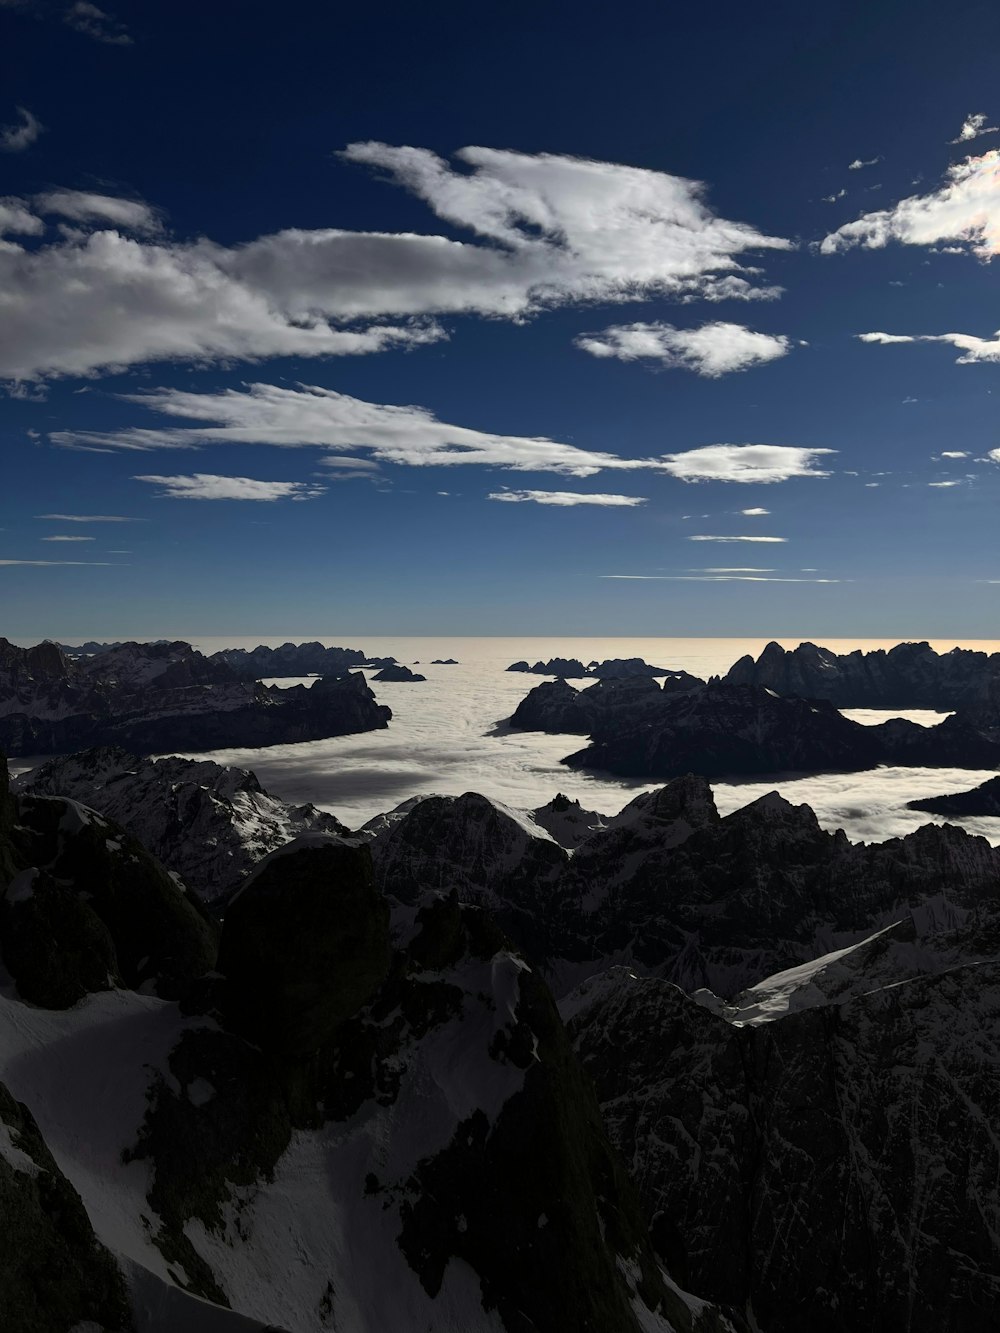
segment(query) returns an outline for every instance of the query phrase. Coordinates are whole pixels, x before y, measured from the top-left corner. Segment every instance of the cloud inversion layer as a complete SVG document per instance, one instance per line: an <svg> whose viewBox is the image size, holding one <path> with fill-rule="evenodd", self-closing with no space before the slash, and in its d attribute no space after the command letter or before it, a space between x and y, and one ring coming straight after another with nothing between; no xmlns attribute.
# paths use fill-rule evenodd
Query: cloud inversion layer
<svg viewBox="0 0 1000 1333"><path fill-rule="evenodd" d="M444 337L430 317L450 313L520 318L550 306L591 301L622 302L663 295L681 300L771 297L778 289L757 287L754 273L739 263L745 252L790 249L790 242L716 216L704 201L701 184L664 173L576 158L467 148L458 152L459 170L427 150L368 143L350 145L343 158L377 168L425 201L438 216L474 235L464 242L439 235L290 229L227 248L204 239L188 242L125 236L113 229L63 236L41 247L7 246L0 253L0 287L7 301L0 336L0 377L76 374L159 359L255 359L278 355L318 356L365 353ZM76 196L77 220L114 224L150 233L156 214L137 215L135 201L108 199L83 217L79 192L58 191L46 198ZM6 201L31 216L26 200ZM41 230L37 220L21 233Z"/></svg>
<svg viewBox="0 0 1000 1333"><path fill-rule="evenodd" d="M792 341L785 336L763 334L734 323L714 322L695 329L679 329L668 323L659 322L612 326L599 333L583 335L574 340L575 345L594 356L629 361L656 362L666 367L689 369L702 376L714 378L784 357L792 347Z"/></svg>

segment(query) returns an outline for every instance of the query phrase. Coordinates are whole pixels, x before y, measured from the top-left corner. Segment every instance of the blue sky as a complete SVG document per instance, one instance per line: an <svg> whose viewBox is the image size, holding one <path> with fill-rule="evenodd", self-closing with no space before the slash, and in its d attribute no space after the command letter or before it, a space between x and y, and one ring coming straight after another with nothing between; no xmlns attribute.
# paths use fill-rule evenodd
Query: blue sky
<svg viewBox="0 0 1000 1333"><path fill-rule="evenodd" d="M341 6L0 0L0 442L0 631L12 636L402 633L731 634L995 637L1000 574L995 535L1000 463L995 414L1000 226L1000 13L991 6L912 3L684 7L661 4L377 7L348 15Z"/></svg>

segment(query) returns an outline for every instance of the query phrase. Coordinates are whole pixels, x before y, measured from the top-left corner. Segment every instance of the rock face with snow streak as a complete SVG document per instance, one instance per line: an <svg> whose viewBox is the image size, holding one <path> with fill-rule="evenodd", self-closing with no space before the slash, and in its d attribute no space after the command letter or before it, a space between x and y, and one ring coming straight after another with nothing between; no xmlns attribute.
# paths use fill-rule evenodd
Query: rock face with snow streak
<svg viewBox="0 0 1000 1333"><path fill-rule="evenodd" d="M985 1333L995 1327L1000 1291L1000 1259L995 1242L1000 1214L995 1183L1000 1154L993 1128L1000 1110L999 1079L1000 962L957 968L790 1013L771 1022L737 1027L662 981L636 978L623 968L580 999L570 1026L585 1068L595 1081L612 1137L631 1163L649 1209L675 1226L687 1282L708 1296L752 1309L759 1327L770 1333L911 1330L915 1333Z"/></svg>
<svg viewBox="0 0 1000 1333"><path fill-rule="evenodd" d="M827 700L842 708L921 708L947 710L976 705L1000 698L1000 655L958 648L940 655L924 641L898 644L890 650L855 651L840 655L807 641L788 651L776 642L769 643L756 660L747 655L734 664L724 679L730 684L766 686L780 694Z"/></svg>
<svg viewBox="0 0 1000 1333"><path fill-rule="evenodd" d="M59 1260L37 1310L10 1326L14 1333L84 1324L127 1333L130 1311L112 1305L128 1284L131 1308L147 1333L194 1327L216 1333L272 1327L299 1333L346 1327L357 1333L423 1333L427 1327L464 1333L517 1333L529 1327L564 1333L734 1333L735 1327L712 1306L684 1296L665 1275L623 1165L610 1149L593 1093L578 1067L549 990L481 910L432 891L394 909L375 887L366 843L313 833L267 859L228 909L217 971L210 955L181 1005L146 994L141 974L89 976L80 1002L61 1012L29 1003L0 982L0 1077L31 1109L69 1185L80 1193L79 1241L94 1261L91 1287L81 1295L71 1254L45 1235L36 1242ZM15 1121L0 1093L0 1198L6 1198L7 1170L42 1161L19 1110ZM135 947L162 948L163 918L137 883L130 892ZM19 1180L4 1239L37 1241L31 1185ZM62 888L88 903L99 889L63 851L53 866ZM54 797L21 797L21 823L30 802L72 812L101 839L101 817ZM3 889L14 911L30 902L39 882L20 869ZM7 950L9 917L0 913L0 946ZM16 825L10 855L24 861ZM137 865L136 846L115 830Z"/></svg>
<svg viewBox="0 0 1000 1333"><path fill-rule="evenodd" d="M378 704L360 673L320 679L310 691L302 687L282 690L240 680L226 663L205 657L185 643L127 643L91 657L70 661L56 645L45 643L25 651L0 639L0 748L13 755L66 752L101 745L120 745L141 753L175 749L201 750L237 746L254 746L319 739L386 726L392 711Z"/></svg>
<svg viewBox="0 0 1000 1333"><path fill-rule="evenodd" d="M348 830L333 816L310 805L292 806L264 791L253 773L203 760L195 761L178 758L144 759L116 747L103 747L52 760L23 776L13 784L19 792L70 797L128 828L168 869L177 872L189 888L205 901L224 902L261 858L305 832L344 833Z"/></svg>

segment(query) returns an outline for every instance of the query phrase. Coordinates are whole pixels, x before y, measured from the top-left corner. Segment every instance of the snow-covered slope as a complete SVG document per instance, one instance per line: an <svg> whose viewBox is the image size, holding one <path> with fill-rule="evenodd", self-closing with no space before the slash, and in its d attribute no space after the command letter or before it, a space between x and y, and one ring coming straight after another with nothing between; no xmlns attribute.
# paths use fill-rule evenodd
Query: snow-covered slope
<svg viewBox="0 0 1000 1333"><path fill-rule="evenodd" d="M219 765L209 760L195 761L178 758L142 759L116 747L102 747L51 761L14 781L15 791L65 796L80 801L128 828L149 850L204 900L216 902L232 893L259 859L306 831L347 832L335 817L310 805L292 806L263 790L252 772Z"/></svg>

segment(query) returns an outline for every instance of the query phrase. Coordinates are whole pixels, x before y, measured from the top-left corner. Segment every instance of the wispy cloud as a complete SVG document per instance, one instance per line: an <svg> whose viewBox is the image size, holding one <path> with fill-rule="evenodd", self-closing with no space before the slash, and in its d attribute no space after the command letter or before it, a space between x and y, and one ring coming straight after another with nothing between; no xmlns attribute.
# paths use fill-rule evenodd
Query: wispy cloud
<svg viewBox="0 0 1000 1333"><path fill-rule="evenodd" d="M953 479L936 481L927 483L929 487L940 488L949 488L958 486L963 484L963 480Z"/></svg>
<svg viewBox="0 0 1000 1333"><path fill-rule="evenodd" d="M90 542L97 540L92 536L56 535L40 538L42 541L49 542L69 543Z"/></svg>
<svg viewBox="0 0 1000 1333"><path fill-rule="evenodd" d="M848 169L854 171L873 166L882 161L882 155L877 155L871 159L865 160L857 158L848 164Z"/></svg>
<svg viewBox="0 0 1000 1333"><path fill-rule="evenodd" d="M970 456L967 451L942 451L938 456L939 458L946 459L964 459Z"/></svg>
<svg viewBox="0 0 1000 1333"><path fill-rule="evenodd" d="M843 198L847 195L847 189L842 187L840 190L823 197L823 202L833 203Z"/></svg>
<svg viewBox="0 0 1000 1333"><path fill-rule="evenodd" d="M975 113L968 116L963 123L957 136L948 142L952 144L965 143L983 135L999 132L1000 127L987 125L987 117L985 113Z"/></svg>
<svg viewBox="0 0 1000 1333"><path fill-rule="evenodd" d="M632 507L646 503L646 497L639 497L616 494L592 493L588 494L571 492L534 490L505 490L488 494L488 500L512 503L523 503L527 502L560 507L573 507L583 505L610 507Z"/></svg>
<svg viewBox="0 0 1000 1333"><path fill-rule="evenodd" d="M290 389L268 384L253 384L245 390L229 390L215 394L195 394L167 388L127 399L169 417L211 423L192 427L136 428L112 432L53 432L50 441L63 447L108 448L142 452L159 449L193 449L215 444L267 444L285 447L315 446L337 450L368 449L378 461L416 466L449 466L479 464L519 471L545 471L583 478L604 470L671 469L659 459L624 459L608 452L584 449L542 437L511 436L442 423L427 408L373 403L312 385ZM337 467L344 455L329 454L325 465Z"/></svg>
<svg viewBox="0 0 1000 1333"><path fill-rule="evenodd" d="M830 449L768 445L744 445L716 444L665 456L666 470L676 477L688 482L719 481L739 483L776 483L799 477L825 477L830 474L815 467L817 458L836 452Z"/></svg>
<svg viewBox="0 0 1000 1333"><path fill-rule="evenodd" d="M16 106L18 122L11 125L0 127L0 151L14 153L24 151L36 141L45 128L37 118L27 109L21 106Z"/></svg>
<svg viewBox="0 0 1000 1333"><path fill-rule="evenodd" d="M821 253L828 254L858 246L870 249L883 248L892 241L911 245L932 246L944 241L955 242L982 258L988 258L997 253L1000 242L1000 153L992 150L978 157L971 157L949 167L943 186L929 194L905 198L889 209L868 213L827 235L820 244Z"/></svg>
<svg viewBox="0 0 1000 1333"><path fill-rule="evenodd" d="M594 356L625 361L647 361L667 367L688 369L704 377L715 378L781 358L791 350L794 342L785 336L759 333L736 323L716 322L691 329L680 329L668 323L658 322L611 326L598 333L581 335L574 340L576 346Z"/></svg>
<svg viewBox="0 0 1000 1333"><path fill-rule="evenodd" d="M114 562L72 561L56 561L25 559L0 559L0 566L20 566L53 567L69 566L76 567L114 567Z"/></svg>
<svg viewBox="0 0 1000 1333"><path fill-rule="evenodd" d="M987 363L1000 361L1000 331L988 338L959 333L949 333L934 335L901 335L875 331L855 335L860 341L871 344L888 345L922 343L940 343L950 345L961 350L963 354L956 359L957 364Z"/></svg>
<svg viewBox="0 0 1000 1333"><path fill-rule="evenodd" d="M132 39L124 25L113 16L87 0L78 0L65 11L64 19L69 26L103 44L119 46L132 45Z"/></svg>
<svg viewBox="0 0 1000 1333"><path fill-rule="evenodd" d="M57 189L35 196L32 202L39 213L57 215L79 222L108 224L125 230L148 234L156 233L163 228L158 212L145 202L90 192L67 189Z"/></svg>
<svg viewBox="0 0 1000 1333"><path fill-rule="evenodd" d="M606 579L649 581L683 581L725 583L732 582L820 584L838 583L842 580L824 578L810 579L737 574L701 575L617 575L601 575L600 577Z"/></svg>
<svg viewBox="0 0 1000 1333"><path fill-rule="evenodd" d="M699 535L688 536L687 540L697 542L738 543L784 543L788 541L786 537L743 535Z"/></svg>
<svg viewBox="0 0 1000 1333"><path fill-rule="evenodd" d="M138 475L132 479L162 487L157 494L158 498L194 500L226 500L272 502L282 500L306 500L325 494L325 487L300 482L280 481L267 481L237 476L224 476L209 474L167 476L157 475Z"/></svg>
<svg viewBox="0 0 1000 1333"><path fill-rule="evenodd" d="M771 511L761 507L752 507L743 509L739 512L744 516L764 516L769 515Z"/></svg>
<svg viewBox="0 0 1000 1333"><path fill-rule="evenodd" d="M676 299L760 299L776 292L758 284L756 269L741 263L744 254L792 248L790 242L713 214L697 181L632 167L548 154L532 155L471 147L457 153L458 169L425 149L364 142L345 149L344 160L380 170L428 204L439 217L470 234L460 240L434 234L289 229L229 247L202 238L192 242L143 239L110 231L72 235L39 249L7 247L0 253L0 285L6 303L0 335L0 375L12 378L74 374L162 359L251 360L277 355L326 356L367 353L430 342L445 336L432 317L450 313L520 319L549 307L596 301L622 303L666 296Z"/></svg>
<svg viewBox="0 0 1000 1333"><path fill-rule="evenodd" d="M26 201L10 197L0 198L0 236L9 235L38 235L44 230L44 222L32 213Z"/></svg>
<svg viewBox="0 0 1000 1333"><path fill-rule="evenodd" d="M128 516L111 515L49 513L33 516L37 519L44 520L84 523L98 522L103 523L121 523L142 522L146 520Z"/></svg>

